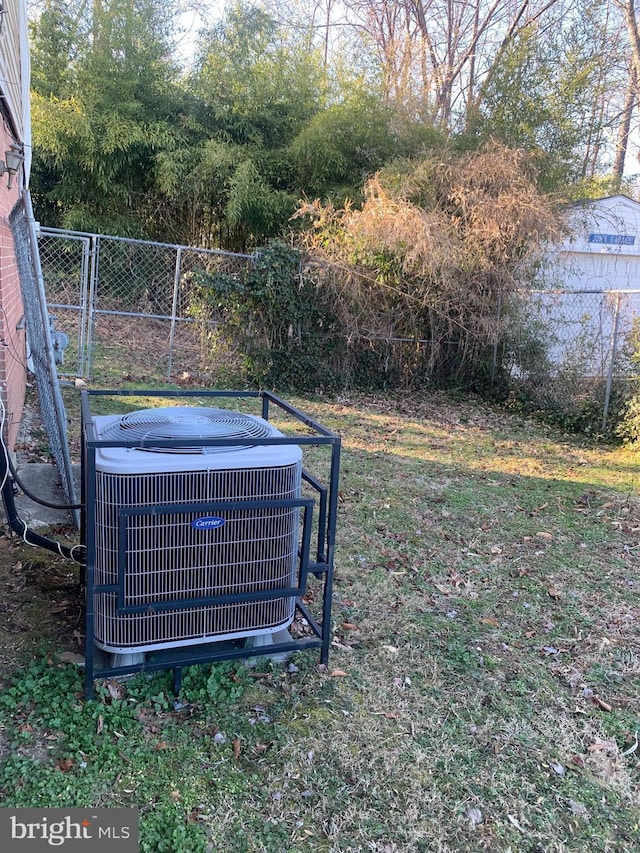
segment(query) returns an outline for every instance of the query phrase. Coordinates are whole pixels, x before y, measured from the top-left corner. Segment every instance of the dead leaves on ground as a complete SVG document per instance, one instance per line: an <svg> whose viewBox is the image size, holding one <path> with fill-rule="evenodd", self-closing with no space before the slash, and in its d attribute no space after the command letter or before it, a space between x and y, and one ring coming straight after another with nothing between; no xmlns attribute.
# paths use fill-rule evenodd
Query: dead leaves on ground
<svg viewBox="0 0 640 853"><path fill-rule="evenodd" d="M345 671L341 669L335 669L330 672L330 677L333 678L344 678L348 677L348 673Z"/></svg>

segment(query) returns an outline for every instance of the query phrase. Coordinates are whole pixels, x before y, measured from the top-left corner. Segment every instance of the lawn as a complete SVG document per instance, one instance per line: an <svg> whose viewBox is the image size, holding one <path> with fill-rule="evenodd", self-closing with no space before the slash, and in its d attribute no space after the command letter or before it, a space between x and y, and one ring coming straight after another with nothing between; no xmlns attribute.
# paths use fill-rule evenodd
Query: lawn
<svg viewBox="0 0 640 853"><path fill-rule="evenodd" d="M343 436L343 457L330 662L323 668L311 652L273 666L234 664L190 670L176 704L166 677L102 684L97 701L85 703L76 655L81 647L81 619L72 566L7 536L0 540L4 682L0 700L0 785L5 806L139 806L141 817L141 850L147 853L352 853L375 853L627 851L640 850L640 606L640 479L637 451L590 444L477 401L456 401L440 396L352 397L291 401Z"/></svg>

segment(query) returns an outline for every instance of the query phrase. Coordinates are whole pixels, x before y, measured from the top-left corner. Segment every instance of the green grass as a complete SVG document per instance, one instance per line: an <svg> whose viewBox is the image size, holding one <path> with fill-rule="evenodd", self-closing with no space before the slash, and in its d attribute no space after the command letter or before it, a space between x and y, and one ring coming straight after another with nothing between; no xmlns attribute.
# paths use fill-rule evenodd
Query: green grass
<svg viewBox="0 0 640 853"><path fill-rule="evenodd" d="M324 669L312 654L295 658L297 672L278 665L259 678L239 664L191 671L185 682L181 706L174 707L166 679L139 679L105 688L96 703L84 703L78 668L59 662L50 652L6 682L0 703L0 784L5 805L139 806L143 851L253 853L422 853L483 850L522 853L640 850L639 750L633 750L640 723L640 510L637 455L631 450L589 444L479 403L424 397L292 401L342 434L344 447L330 664Z"/></svg>

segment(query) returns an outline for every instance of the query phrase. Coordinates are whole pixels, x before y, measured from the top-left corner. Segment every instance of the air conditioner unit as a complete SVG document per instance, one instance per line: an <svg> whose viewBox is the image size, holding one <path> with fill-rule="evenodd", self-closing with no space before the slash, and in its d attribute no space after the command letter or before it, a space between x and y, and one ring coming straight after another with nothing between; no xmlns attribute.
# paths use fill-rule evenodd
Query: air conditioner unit
<svg viewBox="0 0 640 853"><path fill-rule="evenodd" d="M135 411L125 415L92 416L98 442L95 457L94 509L95 573L94 602L96 646L117 656L163 649L274 634L287 629L294 617L295 597L289 596L213 604L202 599L295 587L300 519L295 501L301 494L302 451L297 444L233 445L233 438L279 438L283 434L262 418L221 409L178 406ZM200 442L217 438L230 440L226 445L208 446ZM180 447L159 447L158 442L180 439ZM111 446L109 442L127 442L127 446Z"/></svg>

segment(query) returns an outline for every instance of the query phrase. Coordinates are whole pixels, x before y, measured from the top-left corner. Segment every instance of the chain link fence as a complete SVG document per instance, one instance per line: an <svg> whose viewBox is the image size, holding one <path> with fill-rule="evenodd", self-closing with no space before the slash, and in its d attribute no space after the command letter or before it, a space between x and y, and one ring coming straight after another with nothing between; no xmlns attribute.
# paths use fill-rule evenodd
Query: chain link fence
<svg viewBox="0 0 640 853"><path fill-rule="evenodd" d="M515 294L499 307L499 341L496 345L494 363L500 364L514 385L526 389L528 397L546 407L552 407L570 412L595 402L602 407L602 428L606 426L614 385L623 385L638 377L638 366L634 356L637 350L637 319L640 314L640 290L585 290L576 291L534 291Z"/></svg>
<svg viewBox="0 0 640 853"><path fill-rule="evenodd" d="M199 274L219 273L235 275L246 270L255 256L122 238L41 228L39 236L40 255L49 306L57 327L68 334L69 344L58 375L90 378L95 375L109 381L125 378L154 382L174 382L186 374L197 375L208 369L207 332L214 320L199 315L197 298Z"/></svg>
<svg viewBox="0 0 640 853"><path fill-rule="evenodd" d="M211 385L213 370L219 379L224 352L212 357L211 332L216 323L215 312L202 312L198 276L214 272L237 278L247 270L256 256L42 228L39 237L40 255L49 308L57 328L64 329L70 341L58 374L115 382L126 380L150 383L196 381ZM631 355L635 319L640 311L640 290L610 291L586 290L576 291L536 291L512 294L497 306L497 313L486 322L495 331L492 382L505 379L542 405L576 410L587 401L598 402L605 425L614 383L635 377L636 368ZM379 359L410 366L428 363L429 341L385 340L363 341ZM343 348L348 358L349 344Z"/></svg>
<svg viewBox="0 0 640 853"><path fill-rule="evenodd" d="M26 323L30 365L35 377L41 418L48 436L51 452L56 464L67 503L74 506L78 504L67 438L66 415L56 371L56 363L51 321L49 317L41 265L39 257L35 223L29 194L24 192L10 214L10 223L13 235ZM75 523L79 527L79 514L75 509L72 514Z"/></svg>

